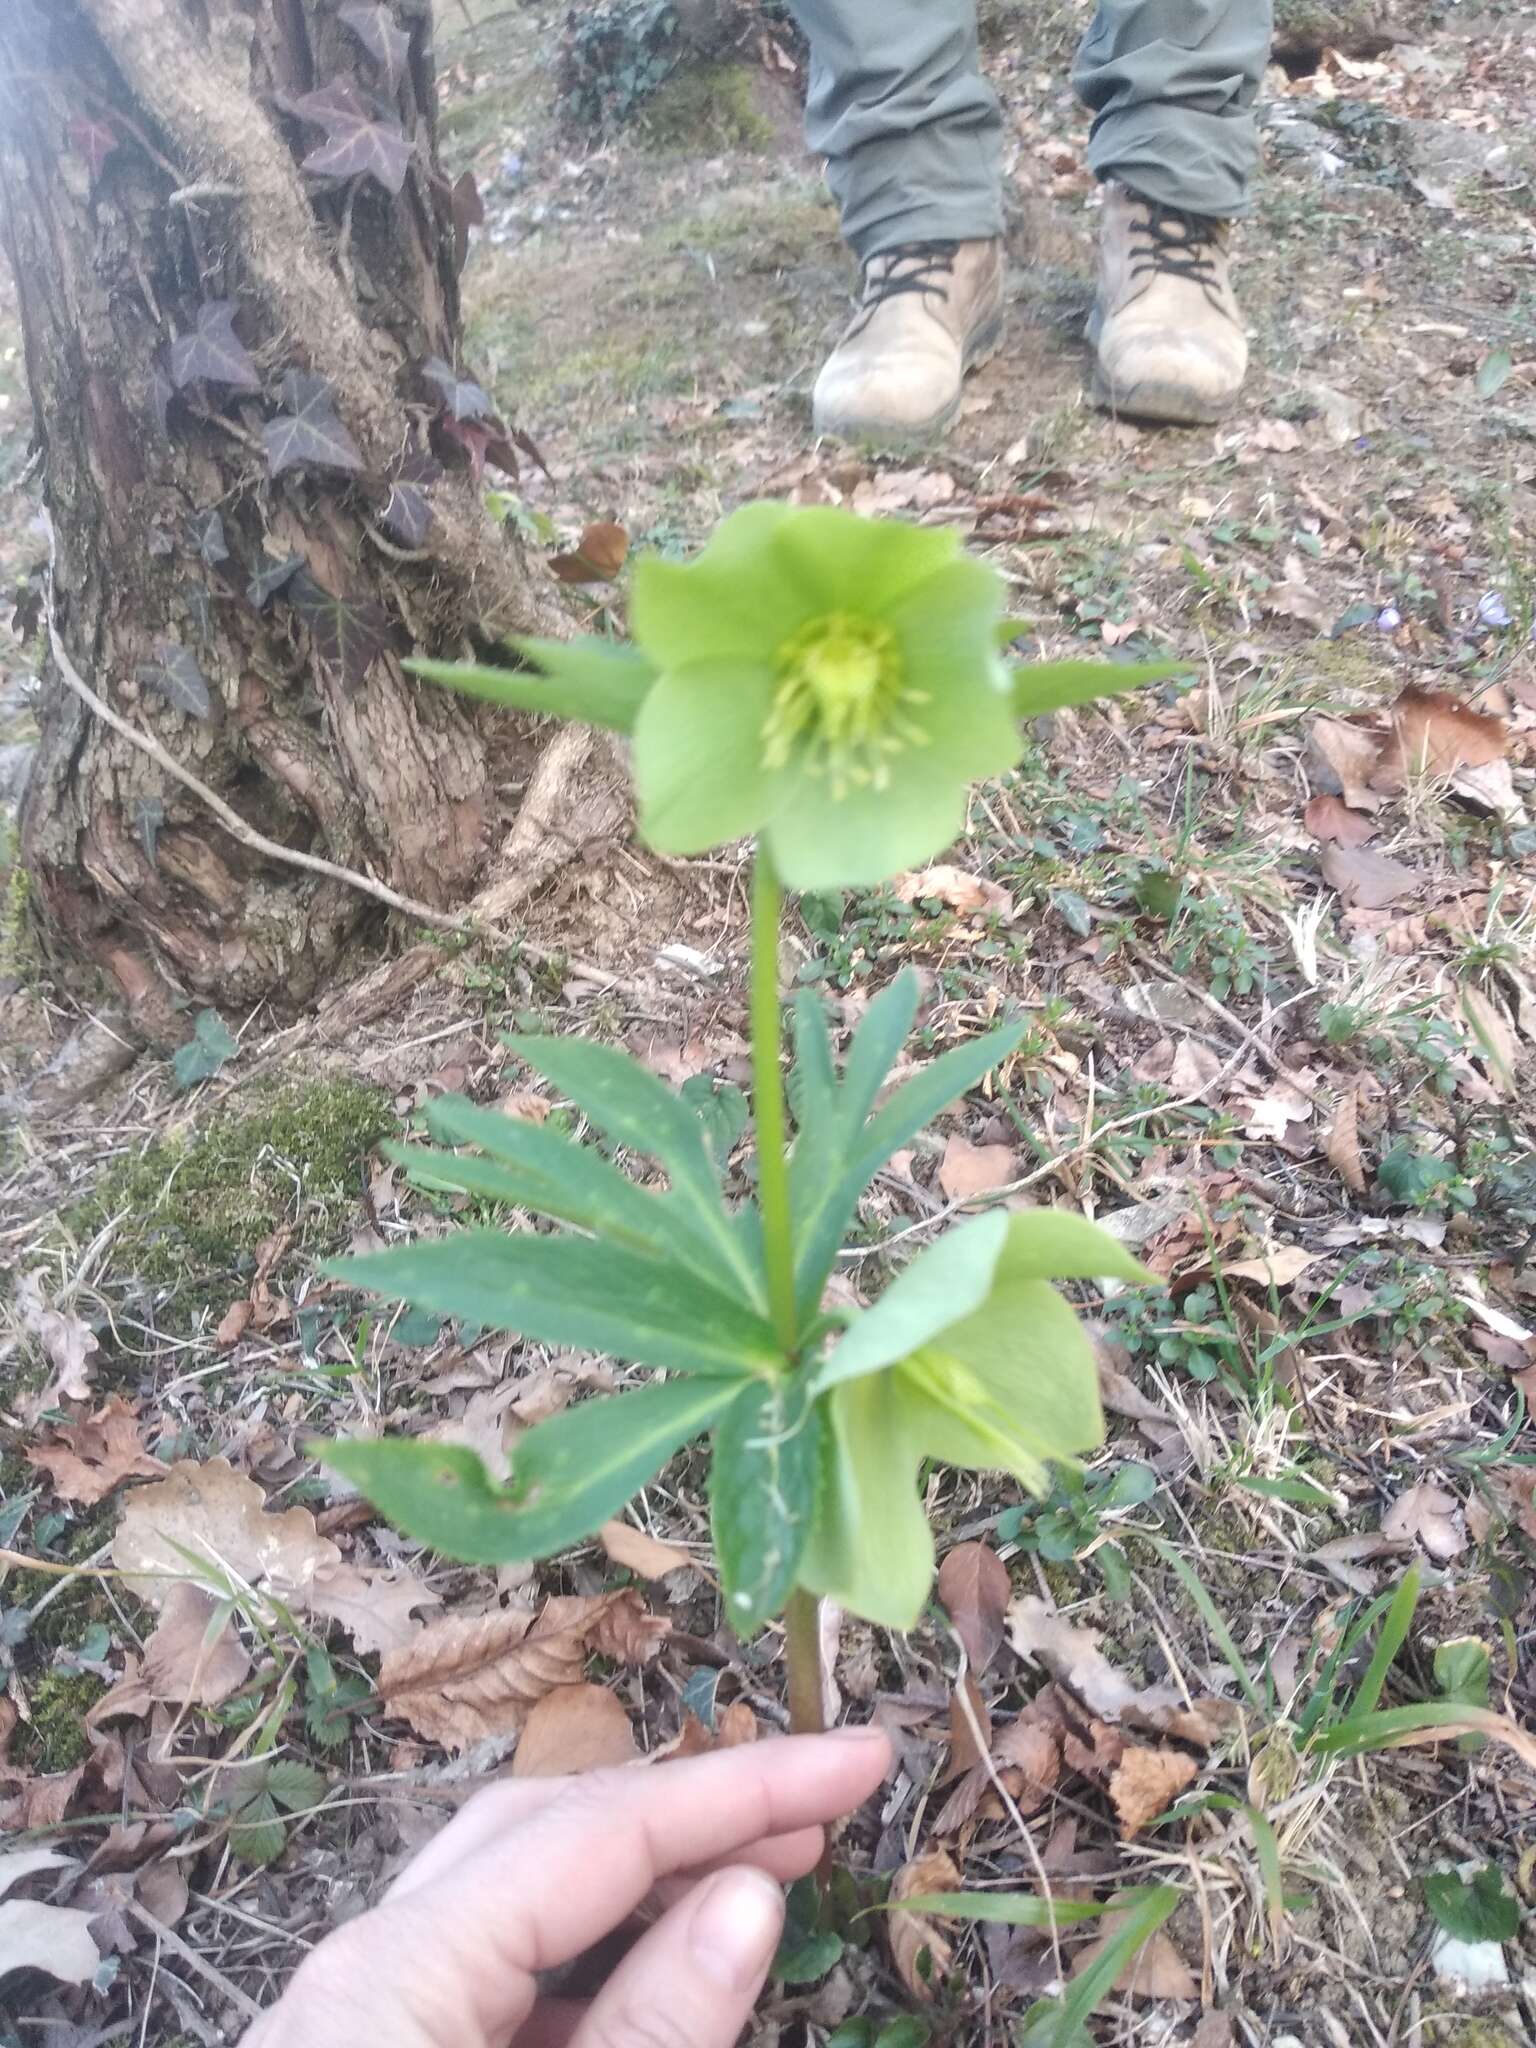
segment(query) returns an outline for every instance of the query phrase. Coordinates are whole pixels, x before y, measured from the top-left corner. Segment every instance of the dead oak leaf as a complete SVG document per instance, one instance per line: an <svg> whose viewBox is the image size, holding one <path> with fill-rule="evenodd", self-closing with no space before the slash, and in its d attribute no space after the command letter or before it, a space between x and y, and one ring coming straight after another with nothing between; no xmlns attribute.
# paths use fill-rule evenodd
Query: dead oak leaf
<svg viewBox="0 0 1536 2048"><path fill-rule="evenodd" d="M1098 1716L1113 1720L1137 1695L1137 1688L1111 1666L1099 1648L1097 1633L1069 1622L1037 1595L1024 1595L1012 1602L1006 1622L1011 1646L1027 1662L1039 1662Z"/></svg>
<svg viewBox="0 0 1536 2048"><path fill-rule="evenodd" d="M924 1915L900 1909L902 1900L961 1889L960 1872L947 1851L938 1848L898 1869L888 1894L894 1909L888 1916L886 1926L893 1962L906 1989L915 2000L926 2004L933 1997L934 1983L946 1974L952 1958L952 1945Z"/></svg>
<svg viewBox="0 0 1536 2048"><path fill-rule="evenodd" d="M242 1685L250 1673L250 1660L234 1631L229 1607L195 1585L183 1583L172 1588L158 1625L145 1644L141 1675L150 1699L178 1705L218 1706Z"/></svg>
<svg viewBox="0 0 1536 2048"><path fill-rule="evenodd" d="M512 1777L520 1778L568 1775L635 1762L639 1754L628 1715L615 1694L600 1684L582 1683L555 1688L533 1706L520 1736L512 1765Z"/></svg>
<svg viewBox="0 0 1536 2048"><path fill-rule="evenodd" d="M1011 1147L996 1144L976 1145L956 1132L949 1137L938 1170L939 1185L949 1200L958 1202L1001 1188L1018 1178L1018 1159Z"/></svg>
<svg viewBox="0 0 1536 2048"><path fill-rule="evenodd" d="M1458 1498L1442 1488L1421 1480L1401 1493L1381 1521L1381 1535L1396 1541L1417 1542L1431 1559L1444 1564L1467 1550L1469 1540Z"/></svg>
<svg viewBox="0 0 1536 2048"><path fill-rule="evenodd" d="M1026 1714L1018 1717L993 1739L992 1758L1025 1818L1044 1807L1061 1774L1062 1754L1059 1736L1048 1726Z"/></svg>
<svg viewBox="0 0 1536 2048"><path fill-rule="evenodd" d="M1198 1764L1179 1750L1133 1746L1127 1746L1109 1778L1109 1794L1119 1820L1123 1839L1130 1839L1166 1809L1198 1775Z"/></svg>
<svg viewBox="0 0 1536 2048"><path fill-rule="evenodd" d="M54 1424L50 1440L28 1449L27 1461L49 1474L54 1492L63 1500L84 1505L96 1505L132 1477L164 1478L167 1467L145 1450L136 1409L114 1395L94 1415L74 1422Z"/></svg>
<svg viewBox="0 0 1536 2048"><path fill-rule="evenodd" d="M1009 892L999 884L951 864L940 863L898 877L890 888L901 902L937 901L963 916L995 914L1005 919L1013 916L1014 904Z"/></svg>
<svg viewBox="0 0 1536 2048"><path fill-rule="evenodd" d="M23 1276L15 1290L14 1307L23 1331L38 1341L52 1369L53 1377L43 1390L24 1405L23 1411L29 1422L64 1399L84 1401L90 1398L91 1361L100 1348L95 1336L79 1316L50 1305L45 1290L46 1272L39 1268Z"/></svg>
<svg viewBox="0 0 1536 2048"><path fill-rule="evenodd" d="M1322 878L1336 891L1347 906L1372 910L1384 908L1417 887L1422 879L1417 872L1384 855L1367 849L1330 844L1323 849L1319 863Z"/></svg>

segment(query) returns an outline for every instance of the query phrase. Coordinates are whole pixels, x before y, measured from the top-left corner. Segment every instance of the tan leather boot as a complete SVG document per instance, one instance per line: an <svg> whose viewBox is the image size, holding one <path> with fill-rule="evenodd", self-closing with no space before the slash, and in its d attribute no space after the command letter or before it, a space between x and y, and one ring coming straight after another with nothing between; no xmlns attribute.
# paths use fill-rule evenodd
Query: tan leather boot
<svg viewBox="0 0 1536 2048"><path fill-rule="evenodd" d="M818 377L812 397L816 432L892 445L918 444L940 433L958 413L963 376L991 357L1002 335L1004 266L1000 240L915 243L874 257L866 266L861 307Z"/></svg>
<svg viewBox="0 0 1536 2048"><path fill-rule="evenodd" d="M1105 183L1100 245L1099 293L1087 330L1096 355L1093 395L1097 404L1134 417L1178 423L1207 423L1219 419L1236 399L1245 374L1248 354L1241 314L1229 283L1229 223L1158 206L1112 181Z"/></svg>

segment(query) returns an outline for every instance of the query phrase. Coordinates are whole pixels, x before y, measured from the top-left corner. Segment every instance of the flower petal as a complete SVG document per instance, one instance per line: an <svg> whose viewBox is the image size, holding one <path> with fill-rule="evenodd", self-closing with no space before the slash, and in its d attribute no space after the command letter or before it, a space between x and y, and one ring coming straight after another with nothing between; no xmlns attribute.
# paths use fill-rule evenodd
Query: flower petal
<svg viewBox="0 0 1536 2048"><path fill-rule="evenodd" d="M838 507L801 507L774 537L773 548L797 586L813 596L813 610L848 611L870 619L884 619L905 596L957 561L962 543L953 529L916 527L895 520L872 520ZM1001 608L1001 581L988 571L999 594L992 604L993 617Z"/></svg>
<svg viewBox="0 0 1536 2048"><path fill-rule="evenodd" d="M1039 1280L1111 1278L1133 1285L1159 1284L1159 1277L1133 1258L1116 1237L1069 1209L1045 1207L1018 1212L1010 1218L996 1273L1000 1284Z"/></svg>
<svg viewBox="0 0 1536 2048"><path fill-rule="evenodd" d="M936 779L922 773L923 751L895 758L886 790L858 789L834 800L825 778L794 770L784 777L786 795L762 833L778 872L787 885L800 891L873 886L930 858L957 839L965 822L967 794L964 778L947 776Z"/></svg>
<svg viewBox="0 0 1536 2048"><path fill-rule="evenodd" d="M916 1483L921 1454L915 1429L921 1406L887 1374L847 1382L825 1397L829 1422L826 1476L799 1570L799 1582L813 1592L830 1596L849 1612L902 1632L915 1626L931 1589L935 1563L935 1543Z"/></svg>
<svg viewBox="0 0 1536 2048"><path fill-rule="evenodd" d="M1065 1460L1100 1443L1104 1432L1093 1348L1074 1310L1050 1283L1003 1272L1002 1261L986 1304L946 1330L933 1348L959 1365L1006 1423L1008 1434L1025 1458ZM949 1433L946 1448L927 1442L924 1447L948 1462L986 1465L988 1459L955 1455L956 1443Z"/></svg>
<svg viewBox="0 0 1536 2048"><path fill-rule="evenodd" d="M800 581L775 544L780 528L803 513L776 501L745 506L722 522L701 554L683 564L650 553L637 560L631 582L631 626L634 639L647 658L666 670L718 658L773 660L781 643L822 606L820 598Z"/></svg>
<svg viewBox="0 0 1536 2048"><path fill-rule="evenodd" d="M938 769L966 779L1002 772L1016 761L1022 748L1005 667L995 648L995 627L1002 595L999 578L986 565L969 558L950 564L902 600L885 618L900 640L904 675L928 700L911 708L912 719L927 735L928 745L920 751L930 774Z"/></svg>
<svg viewBox="0 0 1536 2048"><path fill-rule="evenodd" d="M999 1258L1009 1234L1009 1218L1000 1210L949 1231L911 1260L868 1310L861 1312L819 1368L814 1385L819 1392L845 1381L883 1370L939 1337L947 1328L984 1307L990 1295Z"/></svg>
<svg viewBox="0 0 1536 2048"><path fill-rule="evenodd" d="M764 768L761 729L772 699L773 679L768 667L740 660L696 664L664 674L647 695L635 723L632 773L639 799L641 835L657 851L693 855L754 832L767 816L779 778Z"/></svg>

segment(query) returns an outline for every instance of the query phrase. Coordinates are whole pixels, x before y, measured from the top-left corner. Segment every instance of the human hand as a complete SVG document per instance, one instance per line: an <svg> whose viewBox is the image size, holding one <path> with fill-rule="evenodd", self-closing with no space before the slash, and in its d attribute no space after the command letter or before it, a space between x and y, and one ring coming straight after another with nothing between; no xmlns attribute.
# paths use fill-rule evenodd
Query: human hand
<svg viewBox="0 0 1536 2048"><path fill-rule="evenodd" d="M573 1778L499 1782L478 1794L402 1873L379 1906L329 1935L302 1965L279 2002L246 2034L244 2048L509 2048L659 2048L730 2048L747 2022L772 1960L783 1923L782 1884L813 1870L823 1853L824 1823L853 1809L874 1791L890 1764L889 1747L881 1731L867 1728L765 1741L658 1768L605 1770ZM568 1963L620 1926L655 1893L666 1906L589 2002L543 1995L536 1975Z"/></svg>

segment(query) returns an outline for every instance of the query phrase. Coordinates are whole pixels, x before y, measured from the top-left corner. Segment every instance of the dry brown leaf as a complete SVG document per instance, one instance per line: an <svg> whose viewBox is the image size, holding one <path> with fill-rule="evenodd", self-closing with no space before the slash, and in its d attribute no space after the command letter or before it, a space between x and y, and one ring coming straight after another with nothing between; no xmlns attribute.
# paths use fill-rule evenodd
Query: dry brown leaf
<svg viewBox="0 0 1536 2048"><path fill-rule="evenodd" d="M1319 863L1322 878L1336 890L1346 905L1372 910L1384 908L1417 887L1422 879L1419 873L1386 856L1368 849L1329 845L1323 849Z"/></svg>
<svg viewBox="0 0 1536 2048"><path fill-rule="evenodd" d="M174 1928L185 1914L189 1900L189 1889L183 1866L179 1863L164 1859L147 1864L138 1871L135 1880L135 1891L138 1902L162 1928Z"/></svg>
<svg viewBox="0 0 1536 2048"><path fill-rule="evenodd" d="M1019 1177L1018 1157L1011 1147L999 1144L975 1145L956 1132L948 1138L938 1171L939 1186L950 1201L960 1201L1004 1187Z"/></svg>
<svg viewBox="0 0 1536 2048"><path fill-rule="evenodd" d="M1225 1278L1250 1280L1260 1285L1281 1289L1291 1286L1319 1257L1296 1246L1275 1246L1250 1259L1222 1263L1222 1272Z"/></svg>
<svg viewBox="0 0 1536 2048"><path fill-rule="evenodd" d="M1312 797L1303 809L1303 821L1308 832L1320 843L1333 843L1353 848L1363 845L1375 834L1376 826L1371 816L1351 809L1338 794L1325 793Z"/></svg>
<svg viewBox="0 0 1536 2048"><path fill-rule="evenodd" d="M1311 1096L1296 1078L1281 1076L1262 1095L1249 1097L1250 1111L1244 1126L1245 1136L1285 1143L1293 1124L1305 1123L1313 1116L1314 1106Z"/></svg>
<svg viewBox="0 0 1536 2048"><path fill-rule="evenodd" d="M1204 2014L1189 2042L1189 2048L1234 2048L1235 2037L1231 2018L1224 2012L1212 2010Z"/></svg>
<svg viewBox="0 0 1536 2048"><path fill-rule="evenodd" d="M1269 614L1294 618L1312 627L1316 633L1324 633L1332 623L1332 606L1308 582L1299 556L1293 552L1285 557L1283 580L1272 585L1260 599L1263 610Z"/></svg>
<svg viewBox="0 0 1536 2048"><path fill-rule="evenodd" d="M852 492L851 502L854 510L872 517L906 509L927 510L952 501L958 492L955 478L944 471L918 469L881 472L857 483Z"/></svg>
<svg viewBox="0 0 1536 2048"><path fill-rule="evenodd" d="M222 1349L229 1349L239 1342L252 1320L254 1313L253 1305L249 1297L242 1297L231 1304L220 1321L215 1332L215 1343Z"/></svg>
<svg viewBox="0 0 1536 2048"><path fill-rule="evenodd" d="M584 1635L595 1653L626 1664L641 1665L653 1658L672 1627L667 1617L651 1613L638 1589L627 1588L594 1596L555 1597L547 1601L538 1619L537 1634L561 1630L575 1630Z"/></svg>
<svg viewBox="0 0 1536 2048"><path fill-rule="evenodd" d="M1129 1961L1115 1982L1115 1991L1146 1999L1193 2000L1199 1998L1199 1984L1164 1930L1158 1928ZM1071 1975L1079 1978L1115 1936L1117 1915L1106 1915L1102 1933L1078 1953L1073 1964Z"/></svg>
<svg viewBox="0 0 1536 2048"><path fill-rule="evenodd" d="M310 1613L334 1621L350 1635L358 1652L365 1654L397 1648L409 1641L421 1629L415 1610L442 1605L439 1596L403 1567L386 1568L343 1563L318 1569L310 1583L307 1606Z"/></svg>
<svg viewBox="0 0 1536 2048"><path fill-rule="evenodd" d="M1329 782L1335 784L1346 805L1355 810L1374 811L1380 809L1384 798L1369 786L1382 754L1380 737L1340 720L1321 717L1315 720L1307 736L1315 770L1327 789Z"/></svg>
<svg viewBox="0 0 1536 2048"><path fill-rule="evenodd" d="M221 1605L198 1586L184 1583L173 1588L163 1607L160 1622L145 1644L141 1677L150 1698L178 1705L217 1706L244 1683L250 1671L250 1660L233 1629L233 1617L226 1607L217 1630L209 1634Z"/></svg>
<svg viewBox="0 0 1536 2048"><path fill-rule="evenodd" d="M1011 1586L1007 1568L994 1551L981 1542L959 1544L948 1552L938 1572L937 1592L964 1647L972 1672L985 1671L1002 1644Z"/></svg>
<svg viewBox="0 0 1536 2048"><path fill-rule="evenodd" d="M998 883L972 874L958 866L941 863L899 876L890 886L899 901L937 900L961 915L996 914L1006 919L1013 914L1014 904L1009 892Z"/></svg>
<svg viewBox="0 0 1536 2048"><path fill-rule="evenodd" d="M582 1683L555 1688L536 1703L529 1713L514 1755L511 1775L515 1778L565 1775L634 1762L639 1754L627 1712L614 1693L600 1684Z"/></svg>
<svg viewBox="0 0 1536 2048"><path fill-rule="evenodd" d="M1060 1739L1052 1729L1027 1715L1019 1716L993 1740L992 1757L1009 1784L1009 1789L1025 1818L1043 1807L1060 1777L1062 1758Z"/></svg>
<svg viewBox="0 0 1536 2048"><path fill-rule="evenodd" d="M513 1734L522 1727L534 1705L557 1687L575 1685L582 1681L587 1652L585 1637L576 1629L556 1630L530 1640L534 1618L525 1610L515 1608L474 1617L446 1617L431 1623L402 1648L386 1652L380 1664L379 1691L385 1713L408 1722L417 1733L448 1749L461 1750L484 1737Z"/></svg>
<svg viewBox="0 0 1536 2048"><path fill-rule="evenodd" d="M1340 1094L1326 1142L1326 1157L1353 1193L1360 1194L1365 1191L1366 1181L1358 1134L1358 1088L1352 1081Z"/></svg>
<svg viewBox="0 0 1536 2048"><path fill-rule="evenodd" d="M1121 1826L1122 1839L1131 1838L1168 1807L1199 1773L1196 1761L1179 1751L1128 1745L1109 1779L1109 1793Z"/></svg>
<svg viewBox="0 0 1536 2048"><path fill-rule="evenodd" d="M164 1478L167 1467L145 1450L136 1410L115 1394L91 1417L52 1426L51 1439L26 1451L29 1462L49 1473L54 1491L62 1500L88 1505L98 1504L131 1477Z"/></svg>
<svg viewBox="0 0 1536 2048"><path fill-rule="evenodd" d="M1507 747L1507 728L1504 720L1477 710L1451 695L1410 686L1403 691L1393 707L1393 734L1371 779L1374 787L1390 791L1401 789L1408 778L1421 775L1450 776L1463 767L1475 768L1503 758Z"/></svg>
<svg viewBox="0 0 1536 2048"><path fill-rule="evenodd" d="M720 1711L716 1718L715 1743L718 1748L731 1748L758 1741L761 1731L753 1710L745 1700L737 1700Z"/></svg>
<svg viewBox="0 0 1536 2048"><path fill-rule="evenodd" d="M1381 1521L1381 1535L1398 1541L1418 1543L1433 1561L1444 1563L1463 1553L1469 1542L1458 1498L1442 1488L1421 1480L1400 1494Z"/></svg>
<svg viewBox="0 0 1536 2048"><path fill-rule="evenodd" d="M629 537L625 528L613 521L593 522L586 526L574 550L550 558L550 567L560 581L573 584L612 580L622 570L629 551Z"/></svg>
<svg viewBox="0 0 1536 2048"><path fill-rule="evenodd" d="M1267 418L1260 420L1247 436L1248 446L1270 452L1293 452L1301 446L1301 435L1293 423L1277 418Z"/></svg>
<svg viewBox="0 0 1536 2048"><path fill-rule="evenodd" d="M1137 1689L1109 1664L1098 1646L1097 1633L1070 1623L1036 1595L1025 1595L1014 1601L1007 1614L1008 1635L1013 1648L1024 1660L1040 1662L1053 1676L1076 1693L1093 1712L1110 1720L1137 1697Z"/></svg>
<svg viewBox="0 0 1536 2048"><path fill-rule="evenodd" d="M899 1907L888 1915L887 1932L893 1960L903 1984L914 1999L926 2003L932 1998L934 1982L945 1976L952 1958L952 1945L926 1917L900 1910L898 1902L906 1898L960 1890L961 1874L948 1852L938 1848L899 1868L892 1882L888 1898ZM926 1975L919 1966L925 1950L931 1962Z"/></svg>
<svg viewBox="0 0 1536 2048"><path fill-rule="evenodd" d="M1189 1098L1204 1093L1222 1077L1223 1063L1212 1048L1193 1038L1186 1038L1178 1046L1167 1074L1167 1086L1170 1093L1178 1098Z"/></svg>
<svg viewBox="0 0 1536 2048"><path fill-rule="evenodd" d="M548 1120L554 1106L550 1098L527 1089L514 1089L507 1094L498 1105L502 1113L516 1120L542 1124Z"/></svg>
<svg viewBox="0 0 1536 2048"><path fill-rule="evenodd" d="M597 1532L603 1548L613 1562L647 1579L661 1578L670 1572L690 1565L693 1561L688 1552L674 1545L662 1541L619 1519L604 1524Z"/></svg>
<svg viewBox="0 0 1536 2048"><path fill-rule="evenodd" d="M972 1673L967 1671L961 1684L952 1694L949 1708L950 1760L939 1782L947 1785L973 1769L990 1743L991 1718L989 1710Z"/></svg>
<svg viewBox="0 0 1536 2048"><path fill-rule="evenodd" d="M49 1362L53 1375L48 1384L22 1406L29 1422L66 1400L89 1400L92 1360L99 1349L98 1341L79 1316L50 1306L45 1292L46 1270L38 1269L24 1275L15 1290L13 1305L22 1329L37 1340Z"/></svg>
<svg viewBox="0 0 1536 2048"><path fill-rule="evenodd" d="M1476 987L1469 985L1461 991L1461 1009L1475 1039L1479 1053L1491 1081L1505 1094L1513 1093L1515 1086L1515 1069L1519 1054L1518 1038L1503 1009Z"/></svg>

